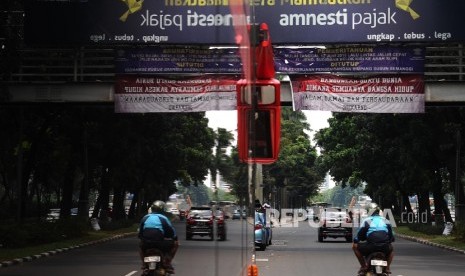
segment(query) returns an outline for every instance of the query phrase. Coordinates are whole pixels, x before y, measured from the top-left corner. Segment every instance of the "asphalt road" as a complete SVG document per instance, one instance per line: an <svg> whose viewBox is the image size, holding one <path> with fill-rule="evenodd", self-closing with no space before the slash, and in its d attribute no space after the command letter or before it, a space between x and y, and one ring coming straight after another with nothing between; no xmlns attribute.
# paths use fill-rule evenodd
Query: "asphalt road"
<svg viewBox="0 0 465 276"><path fill-rule="evenodd" d="M347 243L342 239L327 239L322 243L317 242L317 231L305 222L301 222L298 227L277 227L273 229L275 238L274 245L261 252L257 252L257 262L262 276L297 275L332 276L347 275L355 275L359 267L351 248L351 243ZM395 255L391 270L393 276L432 276L443 275L454 276L465 275L465 254L450 251L398 238L394 244Z"/></svg>
<svg viewBox="0 0 465 276"><path fill-rule="evenodd" d="M0 276L24 276L28 275L41 276L53 276L57 275L74 276L123 276L140 275L141 264L138 254L138 240L135 236L82 248L76 249L46 258L39 259L13 266L0 269ZM247 261L251 259L252 246L251 239L253 234L247 235L251 230L250 226L244 221L228 221L227 241L210 241L208 237L193 236L193 240L186 241L184 222L178 222L174 223L180 238L180 247L173 264L176 269L176 275L222 276L241 275L246 267Z"/></svg>
<svg viewBox="0 0 465 276"><path fill-rule="evenodd" d="M273 245L268 247L265 251L256 251L256 261L261 276L304 275L324 276L355 275L359 267L351 250L351 244L346 242L342 239L331 239L323 243L317 242L316 230L303 222L297 227L275 227ZM135 236L87 247L76 249L53 256L36 260L18 265L0 269L0 275L9 276L24 276L28 275L45 276L65 275L70 276L95 276L100 275L123 276L140 275L140 263L137 251L138 240ZM228 237L226 241L210 241L205 237L196 237L189 241L185 240L184 224L180 222L175 224L182 242L174 263L177 275L202 276L227 276L244 275L244 269L252 258L252 240L251 227L240 221L228 221ZM454 276L464 276L465 266L465 255L401 239L395 242L395 258L392 267L393 276L432 276L443 275Z"/></svg>

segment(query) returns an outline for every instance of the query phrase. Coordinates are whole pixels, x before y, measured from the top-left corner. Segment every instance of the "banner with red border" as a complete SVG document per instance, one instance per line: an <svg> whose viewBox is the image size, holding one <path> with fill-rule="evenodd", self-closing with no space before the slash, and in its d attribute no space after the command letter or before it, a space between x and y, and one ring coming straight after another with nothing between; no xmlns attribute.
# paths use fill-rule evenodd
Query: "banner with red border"
<svg viewBox="0 0 465 276"><path fill-rule="evenodd" d="M318 110L338 112L371 113L424 113L425 100L423 75L382 75L364 78L346 77L319 74L321 75L295 76L291 76L295 110Z"/></svg>
<svg viewBox="0 0 465 276"><path fill-rule="evenodd" d="M232 75L207 75L195 77L186 77L180 78L164 76L163 77L151 76L129 75L118 75L115 86L115 112L120 113L139 113L162 112L199 112L215 110L236 110L237 103L236 96L236 84L240 77Z"/></svg>

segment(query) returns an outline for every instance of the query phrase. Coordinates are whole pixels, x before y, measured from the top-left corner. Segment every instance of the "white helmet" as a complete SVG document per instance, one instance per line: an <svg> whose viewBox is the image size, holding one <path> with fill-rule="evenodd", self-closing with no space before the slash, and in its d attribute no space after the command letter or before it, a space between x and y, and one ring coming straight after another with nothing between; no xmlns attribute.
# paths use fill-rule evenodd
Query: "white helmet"
<svg viewBox="0 0 465 276"><path fill-rule="evenodd" d="M151 205L150 209L152 213L157 213L165 211L165 209L166 205L164 201L158 200Z"/></svg>

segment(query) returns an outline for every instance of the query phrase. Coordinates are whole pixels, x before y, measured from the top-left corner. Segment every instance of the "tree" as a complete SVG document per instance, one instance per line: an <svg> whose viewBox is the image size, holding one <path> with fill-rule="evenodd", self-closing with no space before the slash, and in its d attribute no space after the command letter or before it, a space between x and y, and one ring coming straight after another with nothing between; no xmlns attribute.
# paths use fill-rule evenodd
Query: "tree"
<svg viewBox="0 0 465 276"><path fill-rule="evenodd" d="M124 199L127 193L134 194L139 203L132 206L132 216L146 211L147 205L157 199L165 200L176 191L175 180L187 186L203 182L211 164L214 141L213 131L209 128L204 113L186 114L115 114L112 106L78 106L44 105L25 108L15 106L1 111L0 126L4 131L0 137L1 146L0 171L0 203L8 210L19 210L17 217L18 221L29 216L45 215L46 211L38 215L36 206L41 206L42 198L49 199L46 207L61 207L62 218L69 216L71 208L79 206L79 215L87 217L89 193L98 190L98 197L94 211L94 217L105 212L112 203L114 219L125 218Z"/></svg>
<svg viewBox="0 0 465 276"><path fill-rule="evenodd" d="M202 184L203 185L194 186L180 187L180 188L179 192L183 194L186 198L189 197L194 207L195 206L207 205L210 203L211 199L209 189L207 186Z"/></svg>
<svg viewBox="0 0 465 276"><path fill-rule="evenodd" d="M215 154L212 161L210 169L211 177L212 179L216 179L218 171L227 180L233 172L233 168L232 159L227 153L228 149L232 144L234 137L232 133L223 128L218 128L215 134L215 141L216 139L215 148Z"/></svg>
<svg viewBox="0 0 465 276"><path fill-rule="evenodd" d="M283 108L281 122L281 147L278 160L274 164L268 165L263 165L263 194L267 197L263 200L269 201L268 196L277 193L278 190L282 191L286 190L290 198L289 202L306 202L307 198L318 193L318 186L324 178L324 173L321 173L316 170L316 161L317 153L315 148L311 144L308 136L305 131L310 130L305 115L301 112L295 112L287 108ZM248 164L240 163L237 152L237 148L233 148L231 156L231 163L229 167L229 173L225 174L225 179L232 184L232 192L238 199L241 205L249 201L248 188ZM281 207L291 207L289 206L278 206Z"/></svg>
<svg viewBox="0 0 465 276"><path fill-rule="evenodd" d="M276 163L263 167L264 175L264 194L267 195L273 193L275 189L284 188L289 192L290 197L290 202L302 202L307 200L311 196L316 194L318 190L318 185L322 182L324 175L316 170L316 166L317 152L315 147L311 145L310 140L306 132L310 129L305 116L302 112L297 112L287 108L282 108L281 147L278 159ZM294 207L292 206L280 206L283 207Z"/></svg>
<svg viewBox="0 0 465 276"><path fill-rule="evenodd" d="M429 199L429 193L436 193L438 198L444 198L443 183L447 183L444 172L446 165L444 156L451 156L443 150L444 128L441 124L445 120L432 120L438 114L433 108L425 114L361 114L339 113L329 120L330 127L319 131L316 136L317 143L323 151L318 161L322 170L327 170L341 186L349 185L355 187L364 182L368 182L365 191L384 208L394 208L399 213L405 211L401 206L410 211L408 196L414 194L418 195L420 206L419 212L430 212Z"/></svg>
<svg viewBox="0 0 465 276"><path fill-rule="evenodd" d="M363 190L363 186L361 186L354 188L348 186L342 187L342 185L337 185L331 189L327 189L321 192L316 195L311 197L311 202L315 203L316 202L324 202L332 204L332 206L337 207L349 207L351 201L353 197L357 197L364 194Z"/></svg>

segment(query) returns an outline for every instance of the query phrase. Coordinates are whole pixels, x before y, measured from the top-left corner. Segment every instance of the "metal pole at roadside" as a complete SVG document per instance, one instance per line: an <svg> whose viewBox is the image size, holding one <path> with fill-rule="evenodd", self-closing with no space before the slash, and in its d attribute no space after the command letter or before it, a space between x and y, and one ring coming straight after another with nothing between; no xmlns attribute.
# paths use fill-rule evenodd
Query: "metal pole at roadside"
<svg viewBox="0 0 465 276"><path fill-rule="evenodd" d="M455 222L465 222L465 206L463 192L463 187L461 190L461 181L460 177L461 173L461 168L460 164L461 158L461 130L458 128L456 132L456 158L455 189Z"/></svg>

